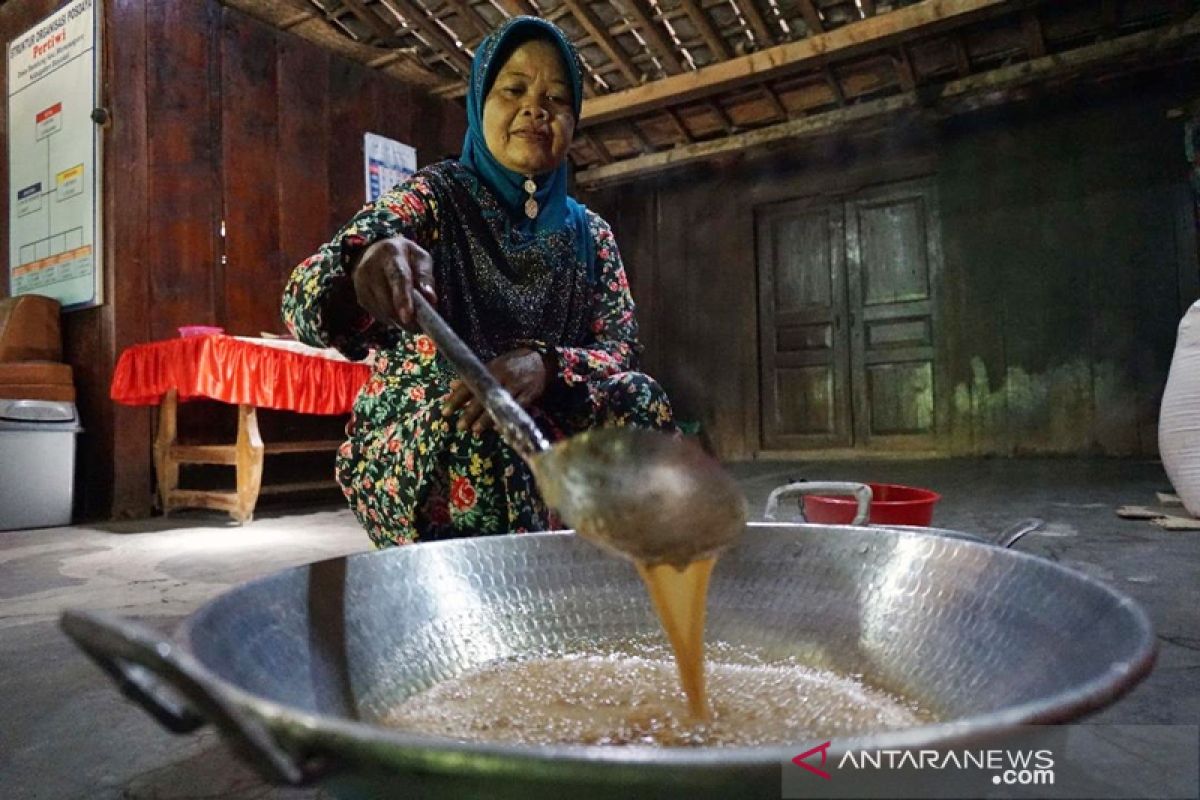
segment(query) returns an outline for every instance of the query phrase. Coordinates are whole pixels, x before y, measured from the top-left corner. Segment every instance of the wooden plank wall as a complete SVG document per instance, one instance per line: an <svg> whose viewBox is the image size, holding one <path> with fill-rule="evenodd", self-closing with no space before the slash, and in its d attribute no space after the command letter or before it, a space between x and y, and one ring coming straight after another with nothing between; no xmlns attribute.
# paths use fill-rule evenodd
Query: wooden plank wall
<svg viewBox="0 0 1200 800"><path fill-rule="evenodd" d="M102 307L63 316L67 359L74 365L84 434L79 438L76 517L144 516L150 512L152 410L118 406L108 400L108 384L119 353L133 343L174 336L180 324L216 324L239 336L282 330L278 307L282 288L292 267L322 244L363 202L362 136L367 130L415 145L421 164L458 151L466 119L460 105L417 94L409 87L208 0L110 0L104 4L106 36L105 102L114 116L105 136L106 302ZM55 9L55 0L12 0L0 7L0 35L11 38Z"/></svg>
<svg viewBox="0 0 1200 800"><path fill-rule="evenodd" d="M1074 454L1155 455L1156 416L1180 314L1200 293L1200 282L1180 120L1167 114L1200 92L1195 70L1177 69L1106 82L1102 87L1065 87L1026 102L952 119L916 114L891 119L880 129L791 143L766 155L668 174L591 193L581 199L611 220L629 269L647 349L645 366L670 392L679 417L701 421L711 447L725 459L772 455L760 449L754 208L798 197L848 198L869 186L932 175L939 195L944 262L939 355L942 375L938 453L953 455Z"/></svg>

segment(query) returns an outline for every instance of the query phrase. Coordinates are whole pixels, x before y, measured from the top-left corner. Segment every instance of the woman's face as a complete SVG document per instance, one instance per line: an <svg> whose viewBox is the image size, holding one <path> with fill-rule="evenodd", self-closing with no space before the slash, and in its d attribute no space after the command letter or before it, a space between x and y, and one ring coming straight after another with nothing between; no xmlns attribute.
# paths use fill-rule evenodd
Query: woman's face
<svg viewBox="0 0 1200 800"><path fill-rule="evenodd" d="M572 110L572 92L558 49L549 41L534 38L516 48L501 68L483 104L483 130L486 143L491 153L504 167L527 176L545 173L555 169L565 158L573 137L575 122Z"/></svg>

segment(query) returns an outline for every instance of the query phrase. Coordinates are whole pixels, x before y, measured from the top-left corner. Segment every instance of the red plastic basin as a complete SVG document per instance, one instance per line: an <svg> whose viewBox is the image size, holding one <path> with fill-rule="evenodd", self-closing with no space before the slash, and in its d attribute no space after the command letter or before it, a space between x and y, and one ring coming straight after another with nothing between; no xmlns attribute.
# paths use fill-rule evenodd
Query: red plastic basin
<svg viewBox="0 0 1200 800"><path fill-rule="evenodd" d="M941 496L937 493L926 489L894 484L868 483L873 493L868 522L876 524L927 526L931 524L934 507ZM858 503L853 497L813 495L804 498L804 513L807 520L814 523L837 524L848 524L853 520Z"/></svg>

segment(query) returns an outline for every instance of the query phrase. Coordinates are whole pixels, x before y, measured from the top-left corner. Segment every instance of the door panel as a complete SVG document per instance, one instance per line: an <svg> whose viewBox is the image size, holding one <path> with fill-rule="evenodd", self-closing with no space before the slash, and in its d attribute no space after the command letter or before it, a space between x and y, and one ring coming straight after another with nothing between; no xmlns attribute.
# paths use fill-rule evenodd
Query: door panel
<svg viewBox="0 0 1200 800"><path fill-rule="evenodd" d="M924 181L893 185L861 194L847 204L847 262L853 373L855 385L854 428L856 445L884 449L932 448L935 444L935 288L939 269L939 251L929 232L937 229L932 187Z"/></svg>
<svg viewBox="0 0 1200 800"><path fill-rule="evenodd" d="M761 435L764 449L791 449L841 447L850 445L849 372L849 347L844 330L845 308L844 214L842 204L816 204L803 199L760 210L756 220L760 281Z"/></svg>
<svg viewBox="0 0 1200 800"><path fill-rule="evenodd" d="M923 196L918 194L851 204L857 213L857 232L861 249L861 264L868 266L862 276L863 284L862 303L867 306L899 303L925 299L930 296L929 268Z"/></svg>

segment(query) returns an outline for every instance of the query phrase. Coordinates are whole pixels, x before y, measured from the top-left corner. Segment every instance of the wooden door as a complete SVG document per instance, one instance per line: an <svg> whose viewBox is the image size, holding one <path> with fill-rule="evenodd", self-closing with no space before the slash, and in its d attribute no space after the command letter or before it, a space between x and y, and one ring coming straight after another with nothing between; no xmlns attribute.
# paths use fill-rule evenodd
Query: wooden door
<svg viewBox="0 0 1200 800"><path fill-rule="evenodd" d="M843 203L799 200L762 208L756 216L759 269L761 423L762 446L768 450L844 447L851 445L849 386L849 343L846 331L846 282Z"/></svg>
<svg viewBox="0 0 1200 800"><path fill-rule="evenodd" d="M891 450L932 448L936 443L936 293L941 262L933 185L923 181L894 184L857 195L846 204L846 240L853 395L854 440L857 446Z"/></svg>
<svg viewBox="0 0 1200 800"><path fill-rule="evenodd" d="M807 198L764 207L756 213L759 288L761 443L763 450L800 450L854 447L887 450L931 449L936 446L937 425L936 296L941 261L934 189L928 181L911 181L860 192L848 198Z"/></svg>

